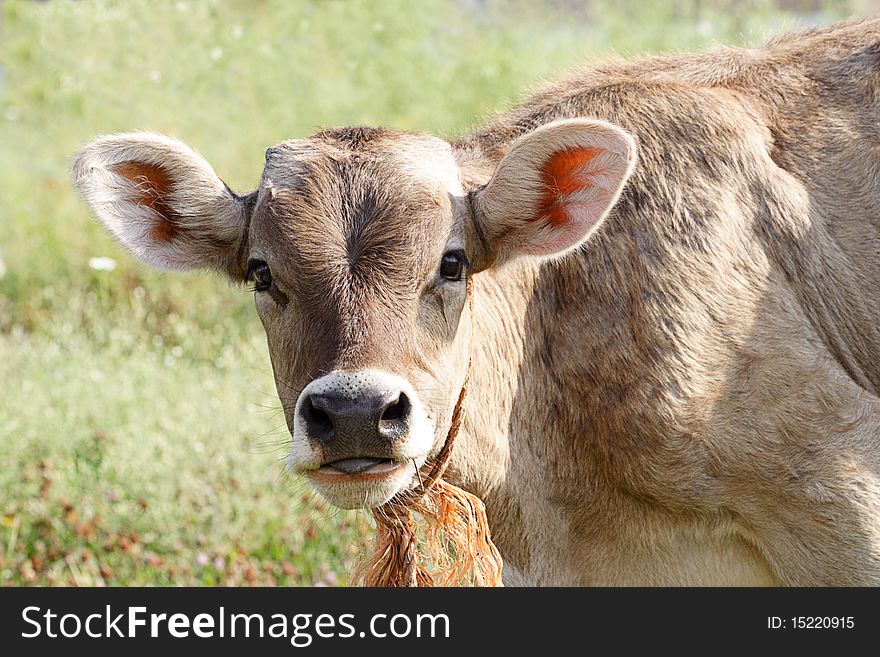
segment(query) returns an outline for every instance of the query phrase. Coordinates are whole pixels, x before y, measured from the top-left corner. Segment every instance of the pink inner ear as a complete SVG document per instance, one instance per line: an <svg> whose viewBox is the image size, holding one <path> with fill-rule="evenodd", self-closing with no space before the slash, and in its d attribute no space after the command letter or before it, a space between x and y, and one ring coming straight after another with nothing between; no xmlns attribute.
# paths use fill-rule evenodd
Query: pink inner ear
<svg viewBox="0 0 880 657"><path fill-rule="evenodd" d="M575 148L563 149L555 153L545 162L540 171L542 180L545 186L545 191L541 199L537 219L545 218L552 226L563 226L573 220L566 209L565 197L586 187L593 186L590 177L601 171L587 170L587 165L597 156L603 153L601 149L590 147Z"/></svg>
<svg viewBox="0 0 880 657"><path fill-rule="evenodd" d="M173 219L173 213L165 201L171 187L171 182L168 174L162 167L148 163L133 161L127 161L115 165L111 167L113 171L133 183L137 191L131 201L140 206L147 206L157 214L158 218L150 233L152 239L162 242L170 242L178 235L180 229Z"/></svg>

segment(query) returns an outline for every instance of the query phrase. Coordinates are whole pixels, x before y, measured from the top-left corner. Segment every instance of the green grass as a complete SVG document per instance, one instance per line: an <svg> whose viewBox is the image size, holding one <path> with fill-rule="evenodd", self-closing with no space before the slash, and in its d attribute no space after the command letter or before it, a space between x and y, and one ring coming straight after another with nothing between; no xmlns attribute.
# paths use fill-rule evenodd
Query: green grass
<svg viewBox="0 0 880 657"><path fill-rule="evenodd" d="M67 180L69 163L77 148L99 133L138 129L161 131L183 139L205 155L234 190L249 191L258 181L265 147L333 124L378 124L455 136L509 105L539 81L595 58L670 50L705 49L715 42L754 41L793 21L764 1L685 3L644 3L634 0L534 3L269 1L3 2L0 90L0 584L344 584L371 531L365 515L328 509L303 484L282 474L286 433L274 392L264 339L247 292L210 275L157 273L125 256L94 224ZM809 18L825 22L860 9L837 4ZM95 271L88 264L94 256L109 256L118 262L114 271Z"/></svg>
<svg viewBox="0 0 880 657"><path fill-rule="evenodd" d="M326 508L270 466L283 456L283 435L269 429L284 425L271 392L271 377L252 363L264 363L266 356L261 336L229 335L229 344L213 344L214 360L199 357L197 346L186 339L166 341L113 327L103 336L90 336L68 324L50 339L19 332L0 341L0 379L6 382L0 422L3 428L4 467L0 475L0 497L3 501L3 575L6 582L163 584L280 583L316 582L347 572L368 528L356 515Z"/></svg>

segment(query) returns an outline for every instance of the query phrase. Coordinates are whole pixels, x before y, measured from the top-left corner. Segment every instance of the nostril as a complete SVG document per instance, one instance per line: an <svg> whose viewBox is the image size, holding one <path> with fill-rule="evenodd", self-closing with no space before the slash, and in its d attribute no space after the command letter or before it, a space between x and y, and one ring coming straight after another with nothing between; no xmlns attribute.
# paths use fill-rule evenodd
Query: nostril
<svg viewBox="0 0 880 657"><path fill-rule="evenodd" d="M401 420L405 419L409 412L410 408L410 403L405 393L401 392L397 400L388 406L381 415L380 421L384 421Z"/></svg>
<svg viewBox="0 0 880 657"><path fill-rule="evenodd" d="M301 412L306 422L310 435L317 440L325 441L330 439L334 433L334 426L331 418L327 412L315 406L312 396L308 396L303 402Z"/></svg>
<svg viewBox="0 0 880 657"><path fill-rule="evenodd" d="M378 425L379 432L386 440L394 440L399 438L406 434L411 406L411 404L407 396L401 392L397 400L387 406L381 416Z"/></svg>

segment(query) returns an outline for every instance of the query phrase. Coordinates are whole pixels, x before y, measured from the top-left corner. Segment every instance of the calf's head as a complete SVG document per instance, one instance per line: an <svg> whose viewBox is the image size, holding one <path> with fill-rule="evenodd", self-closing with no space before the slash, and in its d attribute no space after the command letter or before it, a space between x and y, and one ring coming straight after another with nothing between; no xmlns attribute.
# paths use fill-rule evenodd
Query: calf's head
<svg viewBox="0 0 880 657"><path fill-rule="evenodd" d="M370 128L345 128L325 131L307 139L287 141L267 150L260 188L245 197L233 194L204 159L179 142L163 136L139 133L102 137L86 147L74 161L74 182L107 230L136 255L154 266L172 269L213 268L253 287L256 307L266 332L273 370L293 441L287 463L293 471L306 474L316 489L332 503L347 508L379 506L418 482L418 470L442 448L468 365L472 334L467 279L483 269L497 269L516 256L552 257L578 247L595 230L617 198L636 161L634 141L619 128L603 122L581 119L551 123L514 141L486 184L466 190L452 146L435 137Z"/></svg>

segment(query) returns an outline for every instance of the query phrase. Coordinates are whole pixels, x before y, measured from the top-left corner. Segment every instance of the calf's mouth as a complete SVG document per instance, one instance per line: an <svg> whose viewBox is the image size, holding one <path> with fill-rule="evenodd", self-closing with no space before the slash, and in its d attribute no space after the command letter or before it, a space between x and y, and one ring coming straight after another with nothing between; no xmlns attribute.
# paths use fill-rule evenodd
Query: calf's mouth
<svg viewBox="0 0 880 657"><path fill-rule="evenodd" d="M342 459L326 463L318 469L319 472L330 476L339 476L369 474L387 474L399 468L402 464L390 458L360 457L358 458L352 458Z"/></svg>

